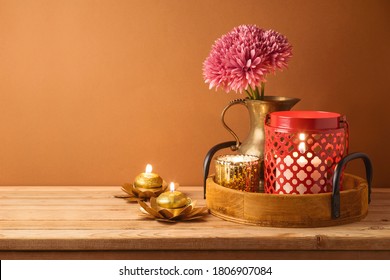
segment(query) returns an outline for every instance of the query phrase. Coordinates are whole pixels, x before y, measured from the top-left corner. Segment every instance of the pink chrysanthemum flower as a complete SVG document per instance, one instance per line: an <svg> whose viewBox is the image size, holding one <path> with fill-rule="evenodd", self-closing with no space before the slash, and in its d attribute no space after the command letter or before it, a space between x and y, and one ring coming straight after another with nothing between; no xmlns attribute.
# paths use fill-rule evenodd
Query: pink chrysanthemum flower
<svg viewBox="0 0 390 280"><path fill-rule="evenodd" d="M214 44L208 57L203 64L203 74L205 82L209 84L210 89L214 87L223 89L227 92L232 91L241 92L245 90L250 98L255 99L261 99L264 94L264 88L265 76L269 73L275 73L276 69L281 70L286 67L289 59L292 55L292 47L288 42L286 37L273 30L263 30L254 25L242 25L235 28L230 32L218 39ZM261 87L261 97L258 88L259 84Z"/></svg>

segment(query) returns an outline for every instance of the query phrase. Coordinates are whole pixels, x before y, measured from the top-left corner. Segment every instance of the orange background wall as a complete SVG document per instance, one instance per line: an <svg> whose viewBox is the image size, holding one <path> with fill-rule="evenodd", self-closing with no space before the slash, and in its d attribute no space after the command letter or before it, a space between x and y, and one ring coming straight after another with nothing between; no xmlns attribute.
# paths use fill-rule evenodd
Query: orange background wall
<svg viewBox="0 0 390 280"><path fill-rule="evenodd" d="M293 46L293 56L287 70L268 77L265 94L295 97L303 99L294 109L336 111L345 114L349 120L351 129L350 150L366 152L374 162L374 186L390 186L389 178L390 138L389 134L390 54L390 2L385 0L366 1L346 0L311 1L201 0L196 1L166 0L111 1L73 0L54 1L0 0L0 185L118 185L131 180L149 164L168 181L175 180L184 185L200 185L202 181L202 165L205 154L213 144L233 139L220 123L220 112L229 101L244 96L209 90L202 77L202 64L215 40L239 24L255 24L266 29L274 29L287 37ZM229 112L228 121L244 140L248 127L247 113L242 107ZM354 163L348 168L353 172L363 176L361 163Z"/></svg>

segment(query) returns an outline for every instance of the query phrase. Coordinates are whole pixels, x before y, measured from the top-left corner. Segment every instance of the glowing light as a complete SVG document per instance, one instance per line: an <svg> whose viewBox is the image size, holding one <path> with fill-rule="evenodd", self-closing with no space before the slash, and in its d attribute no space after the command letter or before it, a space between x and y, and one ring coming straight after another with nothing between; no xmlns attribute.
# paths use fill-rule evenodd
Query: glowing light
<svg viewBox="0 0 390 280"><path fill-rule="evenodd" d="M174 182L171 182L169 186L170 190L170 192L174 192L175 190L175 186Z"/></svg>
<svg viewBox="0 0 390 280"><path fill-rule="evenodd" d="M147 164L146 166L145 173L152 173L152 169L153 169L151 164Z"/></svg>

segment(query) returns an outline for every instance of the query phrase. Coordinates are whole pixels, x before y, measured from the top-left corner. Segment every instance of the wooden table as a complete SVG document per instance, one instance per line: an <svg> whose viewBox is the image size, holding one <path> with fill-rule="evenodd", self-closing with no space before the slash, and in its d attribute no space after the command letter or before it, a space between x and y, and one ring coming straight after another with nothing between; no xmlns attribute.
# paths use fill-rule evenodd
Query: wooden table
<svg viewBox="0 0 390 280"><path fill-rule="evenodd" d="M274 228L245 225L225 221L211 215L196 221L172 224L159 222L145 218L141 213L138 205L113 196L121 193L120 187L51 187L0 187L0 259L390 259L390 189L374 189L368 215L363 221L335 227L294 229L288 228ZM204 205L202 187L182 187L181 190Z"/></svg>

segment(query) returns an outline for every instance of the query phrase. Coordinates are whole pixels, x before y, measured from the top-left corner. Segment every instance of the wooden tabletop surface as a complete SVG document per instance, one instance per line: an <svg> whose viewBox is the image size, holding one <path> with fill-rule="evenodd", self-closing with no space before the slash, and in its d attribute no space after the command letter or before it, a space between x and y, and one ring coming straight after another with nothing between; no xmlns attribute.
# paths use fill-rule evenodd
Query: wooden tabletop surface
<svg viewBox="0 0 390 280"><path fill-rule="evenodd" d="M123 193L119 187L62 187L58 186L32 187L14 187L0 187L0 259L241 259L360 259L390 259L390 188L374 189L368 215L362 221L340 226L316 228L277 228L246 225L225 221L210 214L199 220L174 223L164 223L146 218L141 212L137 203L129 203L126 199L116 198L115 195ZM187 194L200 205L205 205L202 187L181 187L181 191Z"/></svg>

